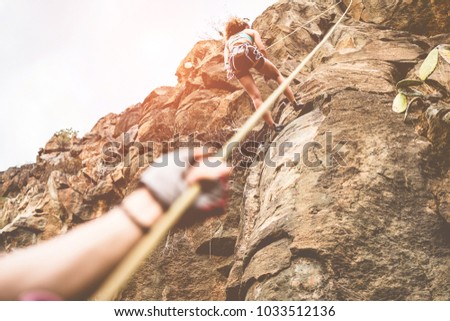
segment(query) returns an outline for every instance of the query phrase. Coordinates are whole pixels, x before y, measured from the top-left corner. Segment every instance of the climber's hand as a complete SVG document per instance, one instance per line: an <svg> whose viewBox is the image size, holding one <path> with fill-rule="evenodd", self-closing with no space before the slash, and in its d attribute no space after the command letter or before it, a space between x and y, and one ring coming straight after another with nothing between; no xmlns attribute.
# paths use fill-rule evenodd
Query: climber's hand
<svg viewBox="0 0 450 321"><path fill-rule="evenodd" d="M202 190L201 194L189 210L189 212L218 213L222 212L225 204L226 184L226 180L231 170L226 164L222 162L217 158L205 157L200 153L196 152L192 149L185 149L162 155L145 171L141 177L141 181L165 210L193 183L200 183Z"/></svg>
<svg viewBox="0 0 450 321"><path fill-rule="evenodd" d="M188 172L186 179L189 185L206 180L217 180L227 178L231 170L231 168L218 157L206 157L209 155L197 154L195 158L199 166L191 168Z"/></svg>
<svg viewBox="0 0 450 321"><path fill-rule="evenodd" d="M227 69L227 80L229 80L233 79L235 75L234 74L232 70L231 69Z"/></svg>
<svg viewBox="0 0 450 321"><path fill-rule="evenodd" d="M267 59L268 58L267 51L265 49L261 48L260 51L263 56Z"/></svg>

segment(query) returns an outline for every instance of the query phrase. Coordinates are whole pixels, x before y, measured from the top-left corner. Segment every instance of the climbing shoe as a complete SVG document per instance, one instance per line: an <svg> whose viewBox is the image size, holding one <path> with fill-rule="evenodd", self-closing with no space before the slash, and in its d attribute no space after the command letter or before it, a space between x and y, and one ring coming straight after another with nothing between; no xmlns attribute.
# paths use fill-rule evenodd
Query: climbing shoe
<svg viewBox="0 0 450 321"><path fill-rule="evenodd" d="M306 106L303 104L298 102L294 102L296 103L293 103L293 106L295 111L299 111L303 109Z"/></svg>
<svg viewBox="0 0 450 321"><path fill-rule="evenodd" d="M279 133L283 130L285 126L280 124L278 125L279 124L275 125L273 129L274 129L275 133Z"/></svg>
<svg viewBox="0 0 450 321"><path fill-rule="evenodd" d="M300 112L298 116L299 117L300 117L309 112L313 110L313 105L312 103L308 103L310 104L302 105L302 107L300 110L299 108Z"/></svg>

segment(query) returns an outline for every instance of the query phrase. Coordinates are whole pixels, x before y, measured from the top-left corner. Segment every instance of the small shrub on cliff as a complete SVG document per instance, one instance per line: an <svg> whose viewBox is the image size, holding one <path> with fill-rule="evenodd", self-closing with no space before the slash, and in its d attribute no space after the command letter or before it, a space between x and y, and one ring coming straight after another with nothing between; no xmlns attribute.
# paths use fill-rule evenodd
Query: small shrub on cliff
<svg viewBox="0 0 450 321"><path fill-rule="evenodd" d="M71 128L65 128L67 129L62 129L59 131L55 133L56 141L60 149L65 149L69 147L72 140L77 137L78 133L78 131L74 130Z"/></svg>

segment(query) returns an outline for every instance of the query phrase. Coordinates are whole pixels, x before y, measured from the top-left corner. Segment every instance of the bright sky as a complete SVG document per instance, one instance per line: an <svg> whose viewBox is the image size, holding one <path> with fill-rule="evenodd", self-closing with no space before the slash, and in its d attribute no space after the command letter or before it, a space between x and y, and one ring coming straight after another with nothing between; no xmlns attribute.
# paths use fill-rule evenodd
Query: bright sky
<svg viewBox="0 0 450 321"><path fill-rule="evenodd" d="M0 171L12 166L34 162L39 147L43 147L53 133L61 129L71 127L83 134L90 130L99 118L111 112L119 113L129 106L142 101L156 86L176 84L175 72L178 65L195 43L207 34L214 34L212 25L218 21L222 22L232 15L254 19L277 0L119 0L0 0L0 106L1 110L0 143Z"/></svg>

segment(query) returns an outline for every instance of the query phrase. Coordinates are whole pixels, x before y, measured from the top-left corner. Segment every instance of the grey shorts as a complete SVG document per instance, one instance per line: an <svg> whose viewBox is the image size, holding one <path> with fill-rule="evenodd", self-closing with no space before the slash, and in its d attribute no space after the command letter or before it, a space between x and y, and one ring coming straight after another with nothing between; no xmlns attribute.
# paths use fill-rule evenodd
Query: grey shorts
<svg viewBox="0 0 450 321"><path fill-rule="evenodd" d="M236 78L240 78L251 73L248 71L253 67L258 70L264 65L265 59L261 52L254 46L248 43L245 43L232 48L230 55L229 62L233 72Z"/></svg>

